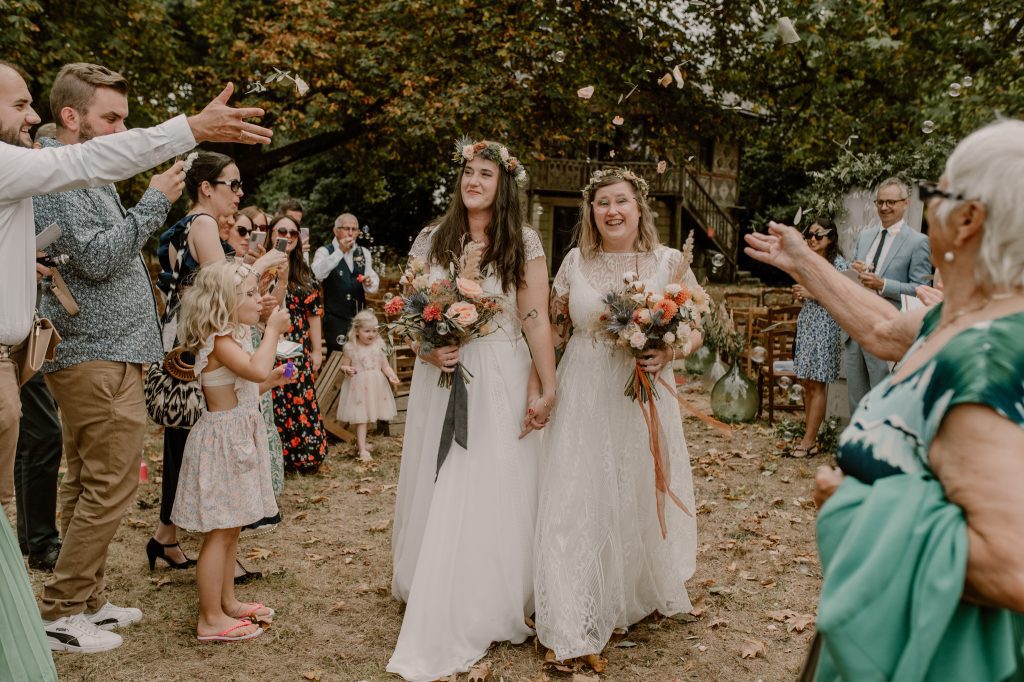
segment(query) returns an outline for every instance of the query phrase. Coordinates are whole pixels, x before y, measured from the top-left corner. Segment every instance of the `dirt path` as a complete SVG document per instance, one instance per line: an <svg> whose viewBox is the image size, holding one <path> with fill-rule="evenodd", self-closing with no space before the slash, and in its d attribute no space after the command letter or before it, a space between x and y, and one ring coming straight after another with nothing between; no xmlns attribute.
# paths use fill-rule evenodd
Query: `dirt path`
<svg viewBox="0 0 1024 682"><path fill-rule="evenodd" d="M147 570L144 547L158 516L160 443L155 430L147 450L151 482L141 487L136 503L111 546L107 572L109 591L116 603L142 607L146 620L124 632L125 644L114 652L92 655L57 655L60 679L111 682L118 680L397 680L383 671L401 626L401 607L390 595L390 526L400 462L400 438L377 440L377 465L360 467L348 452L335 447L329 471L315 477L289 478L280 502L285 523L272 534L242 542L243 562L267 577L240 589L241 598L264 601L278 610L275 624L259 641L235 645L199 645L194 639L197 596L193 571ZM824 459L805 461L782 458L764 425L744 425L729 440L692 417L684 419L697 490L699 539L697 572L688 585L695 612L680 618L652 617L630 629L624 640L607 650L606 680L789 680L795 677L813 630L813 618L821 577L813 542L815 514L809 496L814 467ZM520 646L498 645L489 655L493 680L571 679L571 674L544 668L543 654L532 641ZM191 557L198 553L198 537L185 537L181 543ZM684 394L707 411L707 397L693 388ZM34 587L39 591L44 575L32 573Z"/></svg>

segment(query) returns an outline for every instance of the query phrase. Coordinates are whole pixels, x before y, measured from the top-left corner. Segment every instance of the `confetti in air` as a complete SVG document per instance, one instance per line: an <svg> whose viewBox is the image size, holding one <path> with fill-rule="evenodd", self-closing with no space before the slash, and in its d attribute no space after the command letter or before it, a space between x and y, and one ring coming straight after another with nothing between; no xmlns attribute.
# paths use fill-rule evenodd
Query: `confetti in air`
<svg viewBox="0 0 1024 682"><path fill-rule="evenodd" d="M290 72L280 70L273 66L275 73L270 74L264 81L256 80L244 94L258 94L267 91L266 85L283 82L287 80L293 83L297 91L299 97L305 96L309 89L309 85L300 77L296 76L292 76Z"/></svg>
<svg viewBox="0 0 1024 682"><path fill-rule="evenodd" d="M658 83L663 87L668 87L672 83L673 77L671 73L666 72L659 80Z"/></svg>
<svg viewBox="0 0 1024 682"><path fill-rule="evenodd" d="M793 223L794 226L799 226L801 222L803 215L803 210L801 206L797 212L794 218Z"/></svg>
<svg viewBox="0 0 1024 682"><path fill-rule="evenodd" d="M676 65L672 70L672 74L673 78L676 82L677 88L682 89L684 86L684 80L682 77L679 65Z"/></svg>
<svg viewBox="0 0 1024 682"><path fill-rule="evenodd" d="M657 165L657 174L663 174L667 168L667 164L665 160L660 160Z"/></svg>
<svg viewBox="0 0 1024 682"><path fill-rule="evenodd" d="M580 98L584 100L589 100L593 96L595 89L593 85L591 85L578 89L576 94Z"/></svg>
<svg viewBox="0 0 1024 682"><path fill-rule="evenodd" d="M613 125L620 126L624 123L624 118L621 116L615 116L612 121Z"/></svg>
<svg viewBox="0 0 1024 682"><path fill-rule="evenodd" d="M784 44L791 44L799 42L800 38L796 31L792 21L787 17L780 17L777 21L777 30L781 39Z"/></svg>

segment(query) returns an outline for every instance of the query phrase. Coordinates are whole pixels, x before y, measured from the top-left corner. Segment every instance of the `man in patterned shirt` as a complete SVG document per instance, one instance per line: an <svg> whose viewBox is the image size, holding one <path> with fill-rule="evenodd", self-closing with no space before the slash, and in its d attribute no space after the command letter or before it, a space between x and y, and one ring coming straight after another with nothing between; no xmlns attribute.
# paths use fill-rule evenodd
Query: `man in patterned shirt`
<svg viewBox="0 0 1024 682"><path fill-rule="evenodd" d="M51 319L62 336L54 362L43 365L47 383L60 408L68 468L60 490L61 522L64 540L52 577L43 590L41 612L46 626L84 610L85 616L104 629L125 626L142 618L141 610L111 605L104 596L104 571L107 548L136 489L140 455L147 423L142 380L142 365L162 360L162 344L149 272L139 252L150 236L164 225L172 204L181 194L180 162L155 177L135 208L125 211L113 184L38 196L33 201L37 233L53 222L61 227L62 235L49 251L70 255L69 263L58 268L81 311L72 317L49 289L40 297L40 314ZM57 125L56 139L42 138L42 148L82 143L92 138L124 131L128 112L128 82L119 74L99 65L77 63L66 65L55 78L50 97L51 112Z"/></svg>

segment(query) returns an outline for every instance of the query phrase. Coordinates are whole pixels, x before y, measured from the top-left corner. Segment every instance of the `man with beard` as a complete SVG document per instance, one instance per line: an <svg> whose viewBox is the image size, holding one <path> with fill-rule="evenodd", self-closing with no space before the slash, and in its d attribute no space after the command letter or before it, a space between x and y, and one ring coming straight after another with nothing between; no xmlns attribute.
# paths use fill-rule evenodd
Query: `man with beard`
<svg viewBox="0 0 1024 682"><path fill-rule="evenodd" d="M31 196L91 186L100 186L129 177L192 149L199 142L239 142L253 144L270 142L271 131L243 120L264 114L259 108L235 109L226 104L234 88L230 84L200 113L191 117L179 116L158 126L99 137L86 143L33 150L29 130L41 121L32 108L32 98L24 78L14 65L0 61L0 272L0 376L0 504L8 505L13 495L13 464L20 422L19 371L15 358L23 348L30 331L35 304L34 223ZM121 636L103 630L86 617L84 603L46 628L50 648L87 652L110 649L120 645ZM39 627L38 615L0 609L0 633L31 630ZM84 524L89 514L102 512L107 522L106 506L93 490L83 492L75 506L75 522ZM93 549L84 554L92 564L78 567L83 584L102 582L102 563L96 564ZM17 590L29 591L22 566L19 577L11 566L2 565L0 575L19 580L7 583ZM185 177L179 164L168 184L180 191ZM0 542L10 537L6 518L0 513ZM103 555L117 525L109 522L107 539L93 538L103 546ZM100 466L97 476L101 486L113 486L106 471ZM132 493L120 489L118 504L126 504ZM79 402L90 402L93 392L76 397ZM123 385L113 385L101 390L122 391ZM69 552L61 552L70 562L78 560ZM84 469L76 474L79 483L87 473ZM108 443L111 451L123 443ZM102 608L105 604L94 601L90 604ZM139 451L133 453L137 467ZM131 381L126 370L124 382Z"/></svg>
<svg viewBox="0 0 1024 682"><path fill-rule="evenodd" d="M62 234L50 250L70 256L68 263L57 268L80 309L72 316L48 289L40 300L40 315L51 319L62 338L53 361L44 366L45 379L60 409L67 471L60 486L60 503L63 544L50 580L44 588L41 608L45 627L84 610L87 619L100 626L124 627L143 618L140 609L114 606L103 595L107 547L138 484L137 474L147 421L142 376L143 365L163 360L163 351L156 307L149 272L139 252L153 232L163 227L170 209L182 192L183 162L178 162L165 172L154 176L137 206L125 211L113 184L36 196L33 201L37 233L53 222L62 227ZM54 81L49 100L57 130L56 139L42 138L42 148L57 148L124 131L129 112L128 83L120 74L97 64L75 63L64 66Z"/></svg>

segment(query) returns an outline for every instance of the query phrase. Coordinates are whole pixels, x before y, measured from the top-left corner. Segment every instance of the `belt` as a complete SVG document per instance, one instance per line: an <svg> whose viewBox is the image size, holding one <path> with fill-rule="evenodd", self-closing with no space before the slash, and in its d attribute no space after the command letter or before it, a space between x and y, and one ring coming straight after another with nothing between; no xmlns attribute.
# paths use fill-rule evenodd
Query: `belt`
<svg viewBox="0 0 1024 682"><path fill-rule="evenodd" d="M0 360L10 359L12 355L19 351L24 347L26 342L24 341L14 345L10 345L0 344Z"/></svg>

